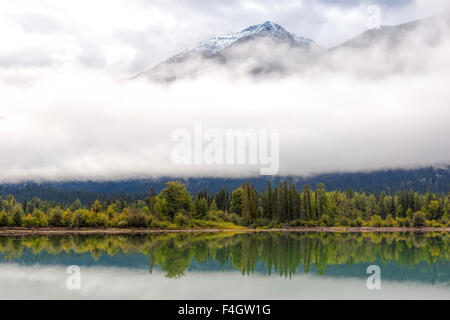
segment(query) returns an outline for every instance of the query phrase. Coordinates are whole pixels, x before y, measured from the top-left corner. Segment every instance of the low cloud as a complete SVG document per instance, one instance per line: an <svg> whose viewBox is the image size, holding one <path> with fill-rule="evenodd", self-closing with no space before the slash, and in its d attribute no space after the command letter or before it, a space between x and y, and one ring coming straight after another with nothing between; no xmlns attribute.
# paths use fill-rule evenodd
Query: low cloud
<svg viewBox="0 0 450 320"><path fill-rule="evenodd" d="M0 181L98 179L102 180L164 176L246 176L259 174L259 166L174 165L171 160L171 134L178 129L192 130L195 121L201 121L206 129L278 129L280 133L280 175L305 175L322 172L369 170L442 164L450 162L449 135L450 67L448 59L450 44L447 25L439 24L441 36L428 43L427 28L421 28L405 37L390 51L385 42L376 43L363 54L358 48L347 48L317 57L311 64L303 61L287 47L280 46L276 52L286 73L251 76L248 72L257 64L266 65L274 56L259 55L254 59L237 60L232 66L207 62L207 71L169 83L155 83L143 78L125 81L114 80L109 73L84 65L48 65L43 74L42 67L33 65L25 68L3 68L0 77L1 104L0 111ZM204 68L205 60L190 61L190 68Z"/></svg>

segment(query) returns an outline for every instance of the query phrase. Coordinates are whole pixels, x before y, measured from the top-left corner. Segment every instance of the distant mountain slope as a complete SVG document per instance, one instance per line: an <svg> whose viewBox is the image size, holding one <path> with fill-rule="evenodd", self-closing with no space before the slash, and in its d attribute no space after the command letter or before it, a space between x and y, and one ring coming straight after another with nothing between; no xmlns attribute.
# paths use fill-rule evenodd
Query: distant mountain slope
<svg viewBox="0 0 450 320"><path fill-rule="evenodd" d="M186 184L190 192L195 193L205 189L210 193L219 191L224 186L227 190L239 187L242 182L251 182L260 190L266 187L269 180L274 185L287 178L283 177L232 178L167 178L100 182L89 181L85 182L72 181L68 182L34 184L36 183L12 184L0 185L0 196L5 197L9 194L13 194L19 201L30 200L35 196L45 200L72 201L78 198L85 202L90 202L98 198L102 199L132 196L139 199L148 196L150 186L154 187L156 193L163 189L167 181L180 180ZM445 168L426 168L411 170L388 170L365 173L332 173L303 178L298 176L292 178L298 188L302 189L304 184L309 184L314 190L318 183L324 183L327 190L344 190L348 188L358 191L371 192L377 194L383 191L390 193L395 193L399 190L412 190L422 193L429 191L439 193L450 193L450 167Z"/></svg>
<svg viewBox="0 0 450 320"><path fill-rule="evenodd" d="M444 37L449 37L449 35L446 31L450 25L450 11L435 16L419 20L417 20L394 26L382 26L378 29L370 29L332 49L352 48L357 49L366 50L379 44L383 43L386 49L390 49L386 53L392 52L392 49L396 49L401 46L405 45L405 42L412 41L418 41L424 44L434 44Z"/></svg>
<svg viewBox="0 0 450 320"><path fill-rule="evenodd" d="M328 50L326 55L317 61L319 65L334 71L345 72L360 76L372 78L381 78L392 74L407 73L419 75L427 71L433 56L442 51L438 47L450 43L450 17L446 12L439 15L394 26L383 26L378 29L368 30L336 47Z"/></svg>
<svg viewBox="0 0 450 320"><path fill-rule="evenodd" d="M170 81L188 76L194 76L204 70L208 70L212 64L219 64L231 66L245 62L251 64L249 72L254 74L278 71L286 71L286 66L283 65L283 55L279 49L283 49L283 53L291 49L299 58L303 56L307 59L311 55L323 52L323 48L312 40L289 32L279 25L267 20L265 23L251 26L239 32L228 35L214 37L178 54L159 64L148 71L139 74L135 78L147 77L152 80Z"/></svg>
<svg viewBox="0 0 450 320"><path fill-rule="evenodd" d="M230 72L238 72L255 76L266 75L286 76L301 73L315 68L320 71L325 67L330 70L349 71L359 73L383 74L404 70L406 64L410 64L413 68L419 67L423 57L426 53L420 51L420 59L405 60L404 51L411 53L423 47L432 47L440 42L444 38L448 39L450 24L450 14L446 12L435 16L394 26L383 26L379 29L368 30L336 47L327 50L310 39L293 34L274 22L268 21L262 24L251 26L239 32L229 35L214 37L176 55L159 64L147 71L139 74L132 78L145 78L156 81L169 81L206 74L219 70ZM376 68L370 68L369 63L376 59L382 60L376 62Z"/></svg>
<svg viewBox="0 0 450 320"><path fill-rule="evenodd" d="M423 21L419 20L395 26L383 26L378 29L370 29L355 37L332 49L350 48L359 49L366 49L377 44L381 41L385 42L386 45L393 47L401 43L404 38L411 32L418 28L422 25Z"/></svg>
<svg viewBox="0 0 450 320"><path fill-rule="evenodd" d="M204 57L210 57L221 54L221 52L232 45L241 44L244 42L266 37L280 42L281 43L285 42L295 46L309 48L316 45L313 40L298 36L289 32L279 25L270 21L266 21L265 23L251 26L239 32L229 35L214 37L198 44L193 48L185 51L167 60L167 62L176 62L195 55L201 55Z"/></svg>

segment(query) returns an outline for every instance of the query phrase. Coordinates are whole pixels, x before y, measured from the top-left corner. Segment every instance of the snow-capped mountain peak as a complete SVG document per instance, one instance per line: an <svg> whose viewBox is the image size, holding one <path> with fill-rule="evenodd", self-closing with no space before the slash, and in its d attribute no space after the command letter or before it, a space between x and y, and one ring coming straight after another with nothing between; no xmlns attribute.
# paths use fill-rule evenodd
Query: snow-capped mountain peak
<svg viewBox="0 0 450 320"><path fill-rule="evenodd" d="M241 31L240 34L251 35L263 35L265 34L270 35L274 35L284 37L288 37L292 35L282 27L279 25L275 23L270 21L266 21L265 23L251 26Z"/></svg>
<svg viewBox="0 0 450 320"><path fill-rule="evenodd" d="M314 44L314 41L291 33L279 25L271 21L267 21L261 24L251 26L239 32L227 35L213 37L206 41L201 42L192 48L184 51L168 60L169 61L174 61L179 60L191 55L200 54L204 56L213 56L219 53L226 48L238 41L259 37L270 37L276 40L289 42L296 45L303 46L310 46Z"/></svg>

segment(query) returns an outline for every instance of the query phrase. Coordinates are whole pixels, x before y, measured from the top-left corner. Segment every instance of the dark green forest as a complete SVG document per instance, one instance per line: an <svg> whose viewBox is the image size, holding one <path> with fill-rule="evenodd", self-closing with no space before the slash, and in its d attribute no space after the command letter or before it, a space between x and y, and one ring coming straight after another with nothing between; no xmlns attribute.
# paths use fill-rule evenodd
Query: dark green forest
<svg viewBox="0 0 450 320"><path fill-rule="evenodd" d="M382 192L377 195L371 193L357 192L350 188L343 191L336 190L328 191L323 183L319 183L314 190L306 183L300 190L291 178L274 185L270 182L260 191L250 182L243 183L237 188L228 190L224 187L217 192L202 190L194 194L189 193L184 183L177 181L167 182L166 187L158 193L150 186L148 193L139 200L129 196L115 199L98 199L91 203L77 199L70 199L66 201L48 201L35 197L31 200L17 201L13 194L0 199L0 227L18 227L39 228L50 227L79 228L141 228L170 229L211 228L232 229L242 227L265 228L296 227L434 227L438 228L449 226L450 194L427 192L422 194L411 190L400 190L395 193Z"/></svg>
<svg viewBox="0 0 450 320"><path fill-rule="evenodd" d="M6 197L11 194L20 202L31 200L35 197L49 201L56 201L60 203L71 202L78 198L85 203L92 203L96 200L137 199L143 199L147 196L149 185L153 186L156 193L164 189L167 182L175 180L179 180L186 184L188 191L194 194L205 189L212 193L217 193L223 188L227 190L233 190L239 187L243 181L248 181L260 192L266 187L269 182L276 185L290 177L278 177L263 177L239 179L223 178L188 178L184 179L169 177L154 179L126 180L122 181L80 181L58 182L7 184L0 185L0 196ZM293 182L299 190L307 183L313 191L319 183L325 184L329 190L335 190L344 191L349 188L359 192L372 193L377 196L382 192L393 194L400 190L407 190L411 189L422 194L428 192L441 193L450 191L450 166L440 168L423 168L411 170L385 170L369 172L349 173L338 173L322 174L309 177L292 177Z"/></svg>

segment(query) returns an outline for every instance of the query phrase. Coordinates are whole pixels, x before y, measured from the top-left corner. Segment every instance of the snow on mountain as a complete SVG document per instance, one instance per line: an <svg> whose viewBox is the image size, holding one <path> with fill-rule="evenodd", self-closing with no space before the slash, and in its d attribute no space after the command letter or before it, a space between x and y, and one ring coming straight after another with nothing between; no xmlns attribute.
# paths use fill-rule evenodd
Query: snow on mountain
<svg viewBox="0 0 450 320"><path fill-rule="evenodd" d="M137 75L133 78L144 76L151 80L168 82L187 77L194 77L217 70L253 76L283 76L302 73L309 70L321 69L373 76L381 76L405 69L405 61L400 49L405 48L415 48L430 50L443 39L448 36L448 31L450 27L449 13L444 14L395 26L385 26L377 30L368 30L334 48L326 49L317 44L313 40L291 33L276 23L269 21L258 25L254 25L233 34L214 37L178 54L146 71ZM418 58L416 65L409 63L408 70L420 70L423 60ZM343 57L351 57L347 63L343 63ZM387 58L381 61L377 58L380 54ZM366 63L377 59L376 63Z"/></svg>
<svg viewBox="0 0 450 320"><path fill-rule="evenodd" d="M198 44L194 47L174 56L167 61L169 62L173 62L181 60L189 56L200 54L206 57L210 57L218 54L226 48L239 41L243 41L260 37L269 37L275 40L280 41L288 42L294 45L304 47L317 46L313 40L293 34L289 32L279 25L270 21L266 21L265 23L251 26L239 32L228 35L214 37Z"/></svg>

